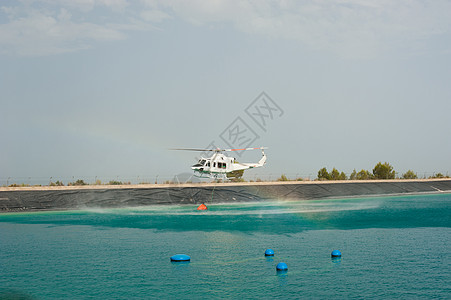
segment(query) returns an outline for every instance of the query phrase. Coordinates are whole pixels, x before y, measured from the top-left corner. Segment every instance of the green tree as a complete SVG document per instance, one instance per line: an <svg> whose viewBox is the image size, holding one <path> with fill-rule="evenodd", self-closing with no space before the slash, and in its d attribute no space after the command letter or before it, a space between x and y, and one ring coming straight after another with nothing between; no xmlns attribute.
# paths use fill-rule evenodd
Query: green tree
<svg viewBox="0 0 451 300"><path fill-rule="evenodd" d="M367 170L362 169L362 170L357 173L355 179L360 180L368 180L373 178L372 174Z"/></svg>
<svg viewBox="0 0 451 300"><path fill-rule="evenodd" d="M124 184L120 181L112 180L111 182L110 180L108 184L111 185L120 185Z"/></svg>
<svg viewBox="0 0 451 300"><path fill-rule="evenodd" d="M432 176L429 178L445 178L445 176L441 173L437 173Z"/></svg>
<svg viewBox="0 0 451 300"><path fill-rule="evenodd" d="M81 179L76 180L73 184L73 185L78 186L88 185Z"/></svg>
<svg viewBox="0 0 451 300"><path fill-rule="evenodd" d="M340 172L335 168L333 168L329 175L331 180L346 180L346 174L344 172Z"/></svg>
<svg viewBox="0 0 451 300"><path fill-rule="evenodd" d="M374 168L373 170L373 174L376 179L394 179L395 177L395 171L394 171L392 166L387 162L386 161L383 165L380 161Z"/></svg>
<svg viewBox="0 0 451 300"><path fill-rule="evenodd" d="M355 169L354 169L350 176L350 180L356 180L357 173Z"/></svg>
<svg viewBox="0 0 451 300"><path fill-rule="evenodd" d="M409 170L401 176L403 177L401 178L406 179L416 179L418 178L416 174L411 170Z"/></svg>
<svg viewBox="0 0 451 300"><path fill-rule="evenodd" d="M339 180L340 174L338 170L334 167L332 171L329 173L330 179L331 180Z"/></svg>
<svg viewBox="0 0 451 300"><path fill-rule="evenodd" d="M326 168L324 167L318 171L318 175L317 176L319 180L330 180L331 178L331 177Z"/></svg>
<svg viewBox="0 0 451 300"><path fill-rule="evenodd" d="M50 184L48 185L53 186L64 186L64 184L60 181L59 180L57 181L54 183L55 182L50 182Z"/></svg>
<svg viewBox="0 0 451 300"><path fill-rule="evenodd" d="M232 182L245 182L244 178L240 177L236 177L238 178L227 178Z"/></svg>
<svg viewBox="0 0 451 300"><path fill-rule="evenodd" d="M285 174L282 174L280 178L277 179L277 181L288 181L288 179Z"/></svg>
<svg viewBox="0 0 451 300"><path fill-rule="evenodd" d="M347 178L346 174L343 172L341 172L339 176L339 179L337 180L346 180Z"/></svg>

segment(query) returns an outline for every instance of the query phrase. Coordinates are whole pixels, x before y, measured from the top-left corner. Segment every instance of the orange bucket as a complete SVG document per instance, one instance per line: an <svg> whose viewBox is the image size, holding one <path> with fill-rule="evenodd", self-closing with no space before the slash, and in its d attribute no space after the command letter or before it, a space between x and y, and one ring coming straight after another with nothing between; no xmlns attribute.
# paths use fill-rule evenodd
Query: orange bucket
<svg viewBox="0 0 451 300"><path fill-rule="evenodd" d="M208 209L205 204L200 204L202 205L198 206L197 210L207 210Z"/></svg>

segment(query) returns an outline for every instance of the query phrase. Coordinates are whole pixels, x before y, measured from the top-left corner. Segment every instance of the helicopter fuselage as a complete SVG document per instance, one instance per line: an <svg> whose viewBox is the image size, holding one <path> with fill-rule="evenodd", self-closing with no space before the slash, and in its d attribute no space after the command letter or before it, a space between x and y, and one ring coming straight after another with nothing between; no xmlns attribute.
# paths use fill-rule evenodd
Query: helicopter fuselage
<svg viewBox="0 0 451 300"><path fill-rule="evenodd" d="M205 173L225 173L229 172L234 171L233 165L236 160L232 157L228 157L222 154L216 154L209 158L202 158L195 164L191 168L195 171Z"/></svg>
<svg viewBox="0 0 451 300"><path fill-rule="evenodd" d="M216 153L209 158L201 157L198 162L191 167L195 174L201 177L205 176L210 177L224 176L230 172L244 170L263 166L266 161L266 156L262 149L262 154L263 156L258 163L241 163L237 162L235 158L227 156L221 153Z"/></svg>

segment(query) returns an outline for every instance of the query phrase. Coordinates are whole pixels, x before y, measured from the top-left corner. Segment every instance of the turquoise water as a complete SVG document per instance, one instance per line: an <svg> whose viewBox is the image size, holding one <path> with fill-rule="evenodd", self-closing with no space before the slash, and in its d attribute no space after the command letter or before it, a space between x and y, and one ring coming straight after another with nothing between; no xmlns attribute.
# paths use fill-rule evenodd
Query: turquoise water
<svg viewBox="0 0 451 300"><path fill-rule="evenodd" d="M97 209L78 211L0 214L0 298L61 299L111 298L117 299L176 298L182 299L247 298L399 298L403 299L434 298L451 299L451 194L336 200L223 204L207 204L209 211L197 212L195 206L161 206L115 209ZM178 253L191 255L191 263L171 263L169 257ZM288 273L277 273L274 268L278 262L288 263ZM340 249L343 255L340 260L332 260L330 254L333 249ZM263 253L268 247L275 250L275 258L266 258Z"/></svg>

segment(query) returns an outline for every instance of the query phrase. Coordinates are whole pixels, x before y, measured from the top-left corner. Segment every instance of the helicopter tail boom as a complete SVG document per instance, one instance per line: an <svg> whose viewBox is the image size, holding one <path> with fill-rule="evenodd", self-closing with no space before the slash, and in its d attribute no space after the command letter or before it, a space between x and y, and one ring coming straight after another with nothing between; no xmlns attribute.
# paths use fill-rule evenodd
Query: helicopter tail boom
<svg viewBox="0 0 451 300"><path fill-rule="evenodd" d="M258 149L262 149L262 158L256 163L239 163L235 164L234 169L235 170L245 170L247 169L261 167L265 165L267 157L263 150L263 146L262 148L256 148ZM239 166L236 166L237 165Z"/></svg>

